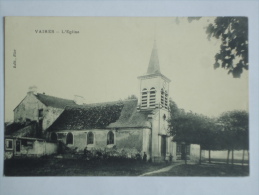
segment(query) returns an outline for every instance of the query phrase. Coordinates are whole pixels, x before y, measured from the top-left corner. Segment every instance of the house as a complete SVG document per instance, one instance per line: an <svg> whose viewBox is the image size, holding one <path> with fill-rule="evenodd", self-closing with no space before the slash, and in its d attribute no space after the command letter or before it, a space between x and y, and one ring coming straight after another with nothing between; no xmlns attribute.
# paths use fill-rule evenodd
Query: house
<svg viewBox="0 0 259 195"><path fill-rule="evenodd" d="M155 41L152 51L146 74L138 77L140 84L140 96L139 100L135 99L111 102L92 104L83 104L83 97L76 97L74 101L36 93L35 87L31 89L23 100L14 110L14 121L17 123L29 123L32 121L36 121L38 125L39 135L50 141L58 141L62 142L72 149L79 151L83 151L86 146L89 149L110 150L116 148L116 150L130 157L140 154L142 157L145 152L148 158L155 162L163 161L173 155L173 160L179 160L184 158L185 152L188 159L194 160L198 160L199 152L199 145L180 143L174 143L168 131L169 107L169 91L170 79L161 73L156 45Z"/></svg>
<svg viewBox="0 0 259 195"><path fill-rule="evenodd" d="M49 155L57 152L57 147L59 146L55 143L48 142L44 139L25 137L9 136L5 136L5 155L4 159L9 159L13 157L40 157L45 155Z"/></svg>

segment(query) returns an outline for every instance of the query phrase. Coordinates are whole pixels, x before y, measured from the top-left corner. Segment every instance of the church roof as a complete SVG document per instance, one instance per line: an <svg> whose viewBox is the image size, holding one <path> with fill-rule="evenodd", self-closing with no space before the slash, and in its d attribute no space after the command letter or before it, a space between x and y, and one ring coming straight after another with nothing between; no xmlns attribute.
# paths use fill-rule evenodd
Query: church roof
<svg viewBox="0 0 259 195"><path fill-rule="evenodd" d="M160 69L158 54L157 52L156 41L154 41L154 43L150 59L149 64L147 71L147 73L148 75L153 74L161 74Z"/></svg>
<svg viewBox="0 0 259 195"><path fill-rule="evenodd" d="M114 128L150 128L151 126L147 119L148 116L147 113L143 113L137 112L137 99L132 99L134 100L129 100L103 103L83 105L67 106L60 116L57 119L48 129L49 131L72 130L100 129L105 129L105 128L109 129Z"/></svg>
<svg viewBox="0 0 259 195"><path fill-rule="evenodd" d="M35 95L38 100L41 101L44 105L56 108L65 108L67 106L72 106L77 104L72 100L65 99L56 97L43 94L38 93L38 94Z"/></svg>

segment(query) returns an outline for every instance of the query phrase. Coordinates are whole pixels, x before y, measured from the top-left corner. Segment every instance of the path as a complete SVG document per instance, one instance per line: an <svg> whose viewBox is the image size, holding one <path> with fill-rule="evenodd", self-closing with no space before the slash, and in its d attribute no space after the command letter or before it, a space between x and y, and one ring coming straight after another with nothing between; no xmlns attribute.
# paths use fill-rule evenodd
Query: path
<svg viewBox="0 0 259 195"><path fill-rule="evenodd" d="M179 162L175 163L171 165L155 171L145 173L141 175L138 176L146 176L157 173L166 172L172 169L172 168L182 164L184 164L184 162Z"/></svg>

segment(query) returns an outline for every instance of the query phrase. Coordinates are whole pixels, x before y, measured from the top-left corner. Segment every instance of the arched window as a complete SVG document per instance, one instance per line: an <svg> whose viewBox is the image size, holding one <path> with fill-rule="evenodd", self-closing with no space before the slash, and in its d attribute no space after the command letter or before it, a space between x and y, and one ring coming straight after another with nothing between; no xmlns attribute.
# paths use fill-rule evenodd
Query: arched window
<svg viewBox="0 0 259 195"><path fill-rule="evenodd" d="M112 144L114 144L114 133L111 131L109 131L107 135L107 145Z"/></svg>
<svg viewBox="0 0 259 195"><path fill-rule="evenodd" d="M153 86L150 90L149 105L150 108L155 108L156 98L156 91L154 87Z"/></svg>
<svg viewBox="0 0 259 195"><path fill-rule="evenodd" d="M87 135L87 144L94 144L94 134L91 132L90 131Z"/></svg>
<svg viewBox="0 0 259 195"><path fill-rule="evenodd" d="M66 140L66 144L73 144L73 134L69 132L67 135Z"/></svg>
<svg viewBox="0 0 259 195"><path fill-rule="evenodd" d="M164 99L165 103L165 108L168 109L168 94L166 90L165 92L165 101Z"/></svg>
<svg viewBox="0 0 259 195"><path fill-rule="evenodd" d="M148 92L146 88L145 87L142 91L141 102L141 107L143 108L147 108L147 102L148 98L147 95L148 97Z"/></svg>
<svg viewBox="0 0 259 195"><path fill-rule="evenodd" d="M57 141L57 134L54 132L52 132L51 135L50 139L52 140L50 141Z"/></svg>
<svg viewBox="0 0 259 195"><path fill-rule="evenodd" d="M161 106L164 107L165 97L165 93L162 87L161 92Z"/></svg>

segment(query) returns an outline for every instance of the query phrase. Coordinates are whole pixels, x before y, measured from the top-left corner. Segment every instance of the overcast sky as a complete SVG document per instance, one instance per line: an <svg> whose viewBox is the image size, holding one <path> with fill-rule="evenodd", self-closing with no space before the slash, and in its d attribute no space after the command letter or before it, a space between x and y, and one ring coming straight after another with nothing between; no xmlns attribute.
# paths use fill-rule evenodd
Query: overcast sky
<svg viewBox="0 0 259 195"><path fill-rule="evenodd" d="M171 80L169 96L177 103L178 107L209 116L218 116L221 112L237 109L248 109L248 72L243 73L241 79L235 79L223 69L213 70L214 56L219 49L220 41L212 38L209 42L206 33L206 27L214 18L205 18L189 23L186 18L146 18L100 17L96 18L92 17L49 17L43 18L13 17L6 20L5 61L5 121L13 120L13 110L26 95L29 86L36 85L39 93L44 92L48 95L69 99L73 99L76 94L84 97L87 103L111 101L123 99L132 94L139 96L139 82L137 77L146 73L154 41L156 39L161 72ZM56 33L36 33L35 30L54 30ZM70 30L79 31L79 34L72 34L62 33L62 30ZM16 68L13 68L13 53L16 49Z"/></svg>

